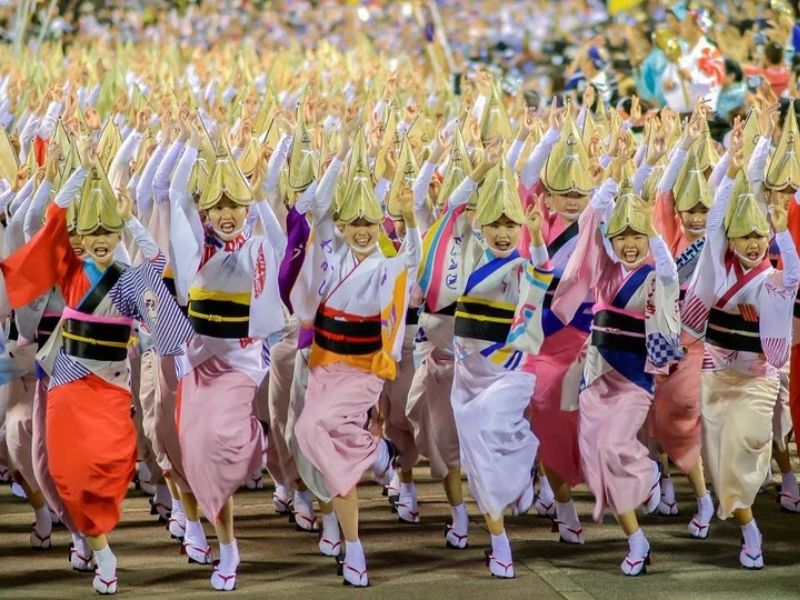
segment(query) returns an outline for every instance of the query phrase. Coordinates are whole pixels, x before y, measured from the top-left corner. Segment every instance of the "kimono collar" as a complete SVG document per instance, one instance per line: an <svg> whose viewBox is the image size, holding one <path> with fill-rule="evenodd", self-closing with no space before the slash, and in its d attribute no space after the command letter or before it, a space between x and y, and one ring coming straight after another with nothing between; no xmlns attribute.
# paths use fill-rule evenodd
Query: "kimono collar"
<svg viewBox="0 0 800 600"><path fill-rule="evenodd" d="M92 258L88 257L83 262L83 269L92 286L96 285L103 275L103 271L101 271Z"/></svg>
<svg viewBox="0 0 800 600"><path fill-rule="evenodd" d="M385 257L381 251L380 246L376 244L374 251L363 259L359 260L356 255L351 246L350 253L355 263L379 260L383 259Z"/></svg>
<svg viewBox="0 0 800 600"><path fill-rule="evenodd" d="M239 250L249 238L249 232L244 231L235 238L227 241L221 240L209 226L206 231L205 240L205 244L212 247L216 250L223 250L227 252L230 252Z"/></svg>

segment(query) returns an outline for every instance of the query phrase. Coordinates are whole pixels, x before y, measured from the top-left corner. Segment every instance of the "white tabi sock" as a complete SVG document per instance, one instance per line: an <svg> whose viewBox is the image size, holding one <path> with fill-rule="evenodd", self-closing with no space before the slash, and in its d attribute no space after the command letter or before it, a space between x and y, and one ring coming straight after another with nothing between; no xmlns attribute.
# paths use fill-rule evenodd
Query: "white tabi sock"
<svg viewBox="0 0 800 600"><path fill-rule="evenodd" d="M296 511L300 506L307 508L313 514L313 496L312 492L308 490L304 491L295 490L294 495L294 506Z"/></svg>
<svg viewBox="0 0 800 600"><path fill-rule="evenodd" d="M399 486L399 491L401 498L401 502L403 497L413 498L416 502L416 489L414 483L403 483L401 482Z"/></svg>
<svg viewBox="0 0 800 600"><path fill-rule="evenodd" d="M322 537L332 542L334 542L340 539L340 534L338 520L335 512L321 515L322 527Z"/></svg>
<svg viewBox="0 0 800 600"><path fill-rule="evenodd" d="M152 485L151 482L152 475L145 461L141 460L138 463L138 476L141 483Z"/></svg>
<svg viewBox="0 0 800 600"><path fill-rule="evenodd" d="M384 439L380 439L378 442L378 451L372 466L373 472L377 475L384 473L387 469L389 465L389 458L390 458L388 446Z"/></svg>
<svg viewBox="0 0 800 600"><path fill-rule="evenodd" d="M544 474L539 477L539 497L543 500L549 503L554 501L554 494L550 485L548 479Z"/></svg>
<svg viewBox="0 0 800 600"><path fill-rule="evenodd" d="M204 549L208 547L208 543L200 520L196 521L190 521L187 517L186 525L185 543L190 544L200 549Z"/></svg>
<svg viewBox="0 0 800 600"><path fill-rule="evenodd" d="M498 562L507 564L512 562L512 557L510 543L504 530L503 534L497 535L491 534L491 545L492 549L491 551L492 555Z"/></svg>
<svg viewBox="0 0 800 600"><path fill-rule="evenodd" d="M762 537L754 518L750 522L745 525L741 526L742 535L744 539L744 543L747 548L754 549L760 549L761 545Z"/></svg>
<svg viewBox="0 0 800 600"><path fill-rule="evenodd" d="M100 577L104 580L109 581L116 577L116 573L117 561L115 556L108 545L104 549L94 551L94 557Z"/></svg>
<svg viewBox="0 0 800 600"><path fill-rule="evenodd" d="M275 487L274 496L281 500L283 503L288 504L290 499L286 488L280 484L276 484Z"/></svg>
<svg viewBox="0 0 800 600"><path fill-rule="evenodd" d="M34 528L37 534L42 537L49 535L52 531L52 520L49 508L45 505L44 507L35 510L35 514L36 520Z"/></svg>
<svg viewBox="0 0 800 600"><path fill-rule="evenodd" d="M219 570L223 573L228 574L236 572L240 560L237 540L234 539L230 544L220 544L220 555Z"/></svg>
<svg viewBox="0 0 800 600"><path fill-rule="evenodd" d="M581 528L579 519L574 502L571 501L567 502L556 502L556 514L559 521L567 527L571 529L577 530Z"/></svg>
<svg viewBox="0 0 800 600"><path fill-rule="evenodd" d="M156 493L154 497L154 502L161 504L166 507L171 505L171 501L172 501L169 489L166 484L158 484L156 487Z"/></svg>
<svg viewBox="0 0 800 600"><path fill-rule="evenodd" d="M173 498L171 506L171 514L172 518L182 524L185 524L186 519L183 507L181 500Z"/></svg>
<svg viewBox="0 0 800 600"><path fill-rule="evenodd" d="M465 503L460 504L455 506L451 506L452 522L452 526L456 533L463 536L468 530L468 524L469 522L467 509Z"/></svg>
<svg viewBox="0 0 800 600"><path fill-rule="evenodd" d="M791 471L787 473L782 473L782 477L781 492L793 498L796 498L800 497L800 491L798 488L798 483L795 474Z"/></svg>
<svg viewBox="0 0 800 600"><path fill-rule="evenodd" d="M714 510L714 505L710 494L707 490L704 496L697 498L698 513L702 521L706 523L710 521L713 516Z"/></svg>
<svg viewBox="0 0 800 600"><path fill-rule="evenodd" d="M345 562L358 571L362 572L366 570L366 561L363 547L359 539L355 541L345 541Z"/></svg>
<svg viewBox="0 0 800 600"><path fill-rule="evenodd" d="M91 558L92 554L92 551L86 539L82 534L78 533L72 533L73 547L78 554L82 557L87 558Z"/></svg>
<svg viewBox="0 0 800 600"><path fill-rule="evenodd" d="M640 528L635 532L628 536L629 550L629 554L636 559L644 558L648 554L649 548L649 543L641 528Z"/></svg>

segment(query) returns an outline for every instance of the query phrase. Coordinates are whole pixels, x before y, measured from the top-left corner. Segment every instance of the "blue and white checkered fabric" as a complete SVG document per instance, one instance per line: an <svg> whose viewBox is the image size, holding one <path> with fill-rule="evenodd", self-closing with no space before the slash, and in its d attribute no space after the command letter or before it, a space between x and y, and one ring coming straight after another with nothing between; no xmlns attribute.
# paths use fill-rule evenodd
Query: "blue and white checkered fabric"
<svg viewBox="0 0 800 600"><path fill-rule="evenodd" d="M646 342L648 357L651 364L658 368L666 366L671 363L679 361L683 358L683 352L679 342L679 338L676 337L671 340L661 333L654 333L647 336Z"/></svg>

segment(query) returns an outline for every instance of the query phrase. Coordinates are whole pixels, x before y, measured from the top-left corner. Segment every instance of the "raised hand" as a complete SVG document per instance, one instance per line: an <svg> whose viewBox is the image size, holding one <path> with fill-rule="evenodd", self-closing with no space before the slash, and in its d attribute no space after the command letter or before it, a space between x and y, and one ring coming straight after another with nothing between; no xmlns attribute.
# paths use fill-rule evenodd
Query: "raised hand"
<svg viewBox="0 0 800 600"><path fill-rule="evenodd" d="M639 123L642 117L642 108L638 96L634 95L631 100L630 121L635 124Z"/></svg>
<svg viewBox="0 0 800 600"><path fill-rule="evenodd" d="M583 107L587 109L587 110L591 110L594 105L596 97L596 91L593 85L588 85L584 92L583 99Z"/></svg>
<svg viewBox="0 0 800 600"><path fill-rule="evenodd" d="M757 120L759 125L759 129L762 135L767 138L771 137L776 125L780 109L780 105L777 101L773 103L766 103L761 109L757 109Z"/></svg>
<svg viewBox="0 0 800 600"><path fill-rule="evenodd" d="M687 124L683 131L680 143L682 149L687 150L701 137L703 130L702 117L697 113L695 113Z"/></svg>
<svg viewBox="0 0 800 600"><path fill-rule="evenodd" d="M97 130L101 128L101 123L99 115L95 108L91 106L86 108L85 116L85 120L88 127L92 130Z"/></svg>
<svg viewBox="0 0 800 600"><path fill-rule="evenodd" d="M788 214L787 209L780 200L773 202L769 208L769 214L773 229L776 233L780 233L786 231L788 226Z"/></svg>
<svg viewBox="0 0 800 600"><path fill-rule="evenodd" d="M728 169L727 176L732 179L736 177L739 171L743 168L744 160L744 141L743 126L741 118L737 117L734 122L734 127L731 136L729 151L730 160Z"/></svg>
<svg viewBox="0 0 800 600"><path fill-rule="evenodd" d="M124 187L119 187L116 189L117 199L117 213L124 223L129 220L133 215L132 209L133 205L132 201L127 191Z"/></svg>
<svg viewBox="0 0 800 600"><path fill-rule="evenodd" d="M241 149L245 148L249 142L252 135L252 121L248 118L246 118L242 121L239 133L238 146Z"/></svg>
<svg viewBox="0 0 800 600"><path fill-rule="evenodd" d="M657 131L650 144L647 150L647 162L652 166L658 163L668 150L668 132L666 125L662 124Z"/></svg>
<svg viewBox="0 0 800 600"><path fill-rule="evenodd" d="M532 243L535 246L540 246L544 244L541 232L543 214L542 210L543 196L541 194L536 197L534 202L526 209L526 223L528 228Z"/></svg>
<svg viewBox="0 0 800 600"><path fill-rule="evenodd" d="M45 179L51 182L54 181L58 171L59 162L61 155L61 149L59 145L53 142L48 149L46 158L44 175Z"/></svg>
<svg viewBox="0 0 800 600"><path fill-rule="evenodd" d="M90 169L93 165L97 157L96 144L88 137L81 137L78 142L78 150L81 161L81 166L86 169Z"/></svg>
<svg viewBox="0 0 800 600"><path fill-rule="evenodd" d="M251 189L257 199L261 198L261 191L268 168L269 159L272 153L271 149L264 147L261 153L250 183L251 185Z"/></svg>
<svg viewBox="0 0 800 600"><path fill-rule="evenodd" d="M396 173L397 167L397 154L393 144L385 154L385 162L384 177L390 181L393 180Z"/></svg>
<svg viewBox="0 0 800 600"><path fill-rule="evenodd" d="M564 123L565 109L564 107L558 108L555 97L551 103L548 118L549 127L556 130L560 131Z"/></svg>
<svg viewBox="0 0 800 600"><path fill-rule="evenodd" d="M416 120L420 114L420 110L419 105L415 102L410 102L405 106L404 113L404 121L409 124L413 124Z"/></svg>
<svg viewBox="0 0 800 600"><path fill-rule="evenodd" d="M137 112L136 117L136 122L135 126L138 131L142 132L146 130L149 126L152 116L152 112L149 108L145 108Z"/></svg>
<svg viewBox="0 0 800 600"><path fill-rule="evenodd" d="M502 138L498 137L485 149L482 162L490 169L497 165L500 161L503 151L503 142Z"/></svg>
<svg viewBox="0 0 800 600"><path fill-rule="evenodd" d="M451 143L445 130L443 127L438 129L429 161L434 163L438 163L442 156L449 150Z"/></svg>
<svg viewBox="0 0 800 600"><path fill-rule="evenodd" d="M383 95L383 100L387 102L394 98L397 92L398 78L397 72L395 71L390 73L385 85Z"/></svg>
<svg viewBox="0 0 800 600"><path fill-rule="evenodd" d="M482 69L478 74L477 79L477 86L482 96L488 96L491 90L491 82L492 78L489 72Z"/></svg>
<svg viewBox="0 0 800 600"><path fill-rule="evenodd" d="M536 122L535 109L529 106L524 112L520 120L520 124L517 139L520 141L525 141L530 134L532 132Z"/></svg>
<svg viewBox="0 0 800 600"><path fill-rule="evenodd" d="M379 126L374 126L369 130L367 139L368 145L368 154L372 157L376 156L382 140L382 136L381 131Z"/></svg>

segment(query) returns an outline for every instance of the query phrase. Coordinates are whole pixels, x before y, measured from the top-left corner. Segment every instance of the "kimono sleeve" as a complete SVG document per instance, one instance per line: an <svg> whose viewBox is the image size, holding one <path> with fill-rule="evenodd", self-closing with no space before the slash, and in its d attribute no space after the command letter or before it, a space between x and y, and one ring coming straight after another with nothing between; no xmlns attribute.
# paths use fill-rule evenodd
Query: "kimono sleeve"
<svg viewBox="0 0 800 600"><path fill-rule="evenodd" d="M136 267L127 269L111 292L113 303L123 314L141 322L143 326L151 336L157 351L162 356L175 356L181 352L182 345L188 341L193 334L192 326L180 309L163 282L160 269L148 260ZM155 260L164 262L163 254Z"/></svg>
<svg viewBox="0 0 800 600"><path fill-rule="evenodd" d="M708 314L712 305L719 294L717 288L725 282L725 255L728 243L723 227L723 221L733 187L733 180L725 176L718 188L713 205L709 212L706 234L706 242L700 255L687 291L683 307L682 323L698 336L703 335Z"/></svg>
<svg viewBox="0 0 800 600"><path fill-rule="evenodd" d="M617 191L617 183L608 178L596 193L589 207L583 211L579 219L579 232L576 247L568 262L553 299L552 310L563 323L569 323L587 296L589 290L595 288L600 278L611 260L606 252L604 238L600 226Z"/></svg>
<svg viewBox="0 0 800 600"><path fill-rule="evenodd" d="M379 282L379 297L381 308L381 320L383 357L390 357L395 361L400 361L402 357L403 333L409 301L409 285L408 281L409 269L409 258L403 253L395 257L385 260Z"/></svg>
<svg viewBox="0 0 800 600"><path fill-rule="evenodd" d="M70 245L66 222L66 210L53 203L48 209L46 223L33 238L4 260L0 264L6 284L11 307L16 308L32 302L55 285L60 283L67 274L76 264L80 267L81 261L75 255Z"/></svg>
<svg viewBox="0 0 800 600"><path fill-rule="evenodd" d="M671 251L675 254L682 238L682 234L680 226L680 219L675 211L675 199L672 189L664 191L658 191L656 197L656 204L654 218L656 229L663 237Z"/></svg>
<svg viewBox="0 0 800 600"><path fill-rule="evenodd" d="M789 359L792 342L792 320L796 289L788 289L783 285L782 280L783 274L779 271L774 271L766 279L759 292L758 298L759 320L759 333L765 357L768 363L778 369L783 367Z"/></svg>
<svg viewBox="0 0 800 600"><path fill-rule="evenodd" d="M680 284L678 278L666 281L652 272L646 282L645 323L646 345L649 365L657 370L662 369L683 358L683 352L680 345L681 322L678 302L679 298Z"/></svg>
<svg viewBox="0 0 800 600"><path fill-rule="evenodd" d="M545 296L553 277L552 270L535 266L532 261L525 261L520 267L519 298L508 339L508 344L515 349L531 354L538 354L544 339L544 335L542 327L542 308Z"/></svg>
<svg viewBox="0 0 800 600"><path fill-rule="evenodd" d="M175 277L177 296L182 303L187 303L189 286L196 275L201 263L203 248L203 227L197 209L194 207L188 185L192 169L197 157L197 150L190 146L185 149L174 174L169 192L170 200L169 236L170 242L170 261Z"/></svg>
<svg viewBox="0 0 800 600"><path fill-rule="evenodd" d="M279 288L279 273L281 260L284 254L286 242L284 237L283 247L277 249L268 236L253 239L249 246L248 250L253 271L249 318L249 337L257 339L267 339L272 334L282 329L285 324L285 320Z"/></svg>

